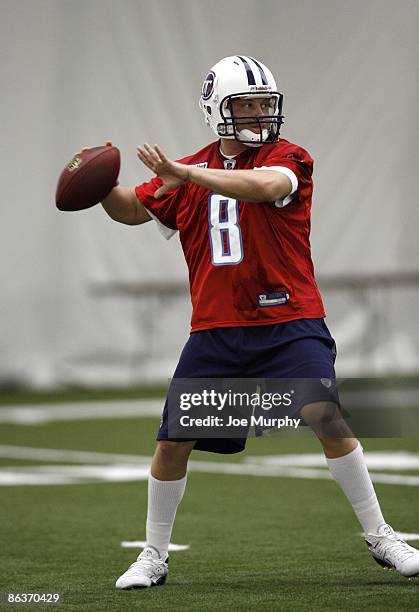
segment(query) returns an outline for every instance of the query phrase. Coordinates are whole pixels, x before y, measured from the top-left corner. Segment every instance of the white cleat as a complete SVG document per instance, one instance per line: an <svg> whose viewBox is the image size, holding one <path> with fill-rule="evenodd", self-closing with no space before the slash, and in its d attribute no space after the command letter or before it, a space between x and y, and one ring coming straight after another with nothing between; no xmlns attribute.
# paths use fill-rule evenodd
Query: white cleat
<svg viewBox="0 0 419 612"><path fill-rule="evenodd" d="M402 575L406 577L413 577L419 575L419 550L409 545L402 539L398 537L390 525L384 524L379 527L377 534L365 534L365 541L375 561L385 568L395 569Z"/></svg>
<svg viewBox="0 0 419 612"><path fill-rule="evenodd" d="M116 589L126 589L145 588L163 585L166 580L168 572L168 557L163 561L158 550L151 546L147 546L140 554L135 562L131 564L127 571L119 577L115 584Z"/></svg>

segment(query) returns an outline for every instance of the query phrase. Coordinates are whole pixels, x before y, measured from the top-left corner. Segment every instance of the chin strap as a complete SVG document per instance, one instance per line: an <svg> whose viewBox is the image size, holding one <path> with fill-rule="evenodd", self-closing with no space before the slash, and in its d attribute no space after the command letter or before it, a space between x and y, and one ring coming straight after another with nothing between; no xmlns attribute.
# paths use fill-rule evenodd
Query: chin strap
<svg viewBox="0 0 419 612"><path fill-rule="evenodd" d="M263 145L267 140L269 136L269 129L262 129L261 133L255 133L248 129L243 129L238 132L239 139L238 137L239 141L243 140L247 146L254 147L258 147ZM262 136L262 141L260 140Z"/></svg>

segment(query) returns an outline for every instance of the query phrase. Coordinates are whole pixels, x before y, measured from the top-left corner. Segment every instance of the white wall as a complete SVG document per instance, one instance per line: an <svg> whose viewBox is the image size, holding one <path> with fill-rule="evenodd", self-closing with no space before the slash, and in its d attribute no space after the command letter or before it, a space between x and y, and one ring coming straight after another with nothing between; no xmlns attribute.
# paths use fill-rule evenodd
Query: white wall
<svg viewBox="0 0 419 612"><path fill-rule="evenodd" d="M136 160L135 146L145 141L158 142L175 158L188 154L213 139L197 106L202 81L209 67L224 55L239 53L255 56L271 67L285 96L283 136L306 147L315 159L315 190L312 240L315 265L319 274L358 274L419 269L417 174L417 56L418 4L412 0L232 0L228 2L192 0L0 0L1 80L1 256L0 381L15 378L40 386L70 382L99 383L133 382L142 378L169 375L188 332L189 303L185 300L156 303L151 307L129 298L96 299L88 292L92 282L186 279L186 270L178 240L163 241L152 223L138 229L113 223L99 207L75 214L57 212L54 203L55 182L64 164L83 144L97 145L110 138L120 147L123 157L121 183L131 185L147 180L151 174ZM386 351L391 358L377 369L410 370L418 368L417 294L401 289L387 325ZM371 370L368 355L354 363L357 329L351 319L362 320L362 306L331 298L326 297L335 334L342 338L342 363L354 371ZM154 358L148 357L151 342Z"/></svg>

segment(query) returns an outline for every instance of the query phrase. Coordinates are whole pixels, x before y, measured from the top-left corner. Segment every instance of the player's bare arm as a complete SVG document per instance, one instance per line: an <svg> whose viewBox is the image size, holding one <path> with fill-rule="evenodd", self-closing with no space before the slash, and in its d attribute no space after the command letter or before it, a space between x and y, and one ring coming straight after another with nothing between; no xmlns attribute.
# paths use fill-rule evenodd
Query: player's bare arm
<svg viewBox="0 0 419 612"><path fill-rule="evenodd" d="M148 222L151 218L146 209L139 201L135 193L135 189L131 187L121 187L118 184L102 202L103 208L112 219L121 223L129 225L139 225Z"/></svg>
<svg viewBox="0 0 419 612"><path fill-rule="evenodd" d="M169 190L179 186L184 182L188 181L224 195L238 199L258 202L265 201L275 201L288 195L292 189L291 181L288 177L281 173L271 170L237 170L233 172L229 170L202 168L197 166L191 166L170 160L164 153L158 145L151 146L147 144L137 147L137 155L142 162L162 179L163 185L154 193L157 199Z"/></svg>
<svg viewBox="0 0 419 612"><path fill-rule="evenodd" d="M195 166L188 166L189 179L188 180L196 184L220 193L226 196L238 199L258 202L265 201L273 202L286 196L291 192L292 188L291 182L289 178L283 174L272 170L261 170L256 172L253 170L236 170L233 172L229 170L203 168Z"/></svg>

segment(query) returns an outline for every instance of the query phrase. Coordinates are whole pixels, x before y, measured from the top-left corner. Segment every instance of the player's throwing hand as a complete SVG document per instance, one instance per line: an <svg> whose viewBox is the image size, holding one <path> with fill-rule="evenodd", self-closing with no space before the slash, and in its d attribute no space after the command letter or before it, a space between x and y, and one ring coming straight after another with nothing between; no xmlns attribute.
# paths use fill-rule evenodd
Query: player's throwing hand
<svg viewBox="0 0 419 612"><path fill-rule="evenodd" d="M181 185L188 180L188 166L168 159L158 145L151 146L146 143L142 146L137 146L137 156L146 166L162 179L163 184L154 194L154 198L160 198L164 193Z"/></svg>

